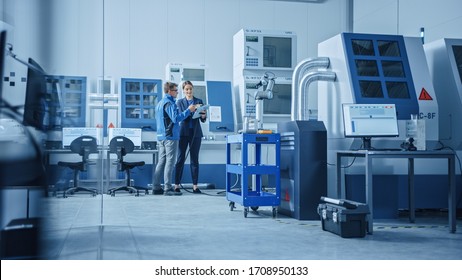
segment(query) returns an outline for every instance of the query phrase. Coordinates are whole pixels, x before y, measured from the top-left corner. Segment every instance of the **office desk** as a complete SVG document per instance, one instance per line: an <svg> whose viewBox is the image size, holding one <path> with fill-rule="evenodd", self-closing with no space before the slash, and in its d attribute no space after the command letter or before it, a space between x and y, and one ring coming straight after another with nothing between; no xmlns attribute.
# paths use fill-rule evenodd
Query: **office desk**
<svg viewBox="0 0 462 280"><path fill-rule="evenodd" d="M346 198L346 194L345 185L342 180L342 158L351 157L365 157L365 180L366 202L369 206L370 210L370 214L368 217L368 233L372 235L373 229L373 180L372 167L373 159L380 158L401 158L408 159L408 177L410 222L415 223L414 180L414 159L418 158L439 159L448 159L448 177L449 181L448 194L448 211L449 229L451 233L455 233L456 229L456 194L455 171L455 154L451 151L392 151L362 150L356 151L337 151L337 196L340 198Z"/></svg>
<svg viewBox="0 0 462 280"><path fill-rule="evenodd" d="M153 184L155 168L156 168L158 151L157 149L153 150L147 149L136 149L126 156L133 155L131 156L148 154L152 155L152 184ZM80 159L81 158L78 154L74 153L69 149L49 149L45 151L45 164L48 165L52 164L50 157L53 155L69 155L73 154ZM110 159L110 154L108 147L98 147L98 157L104 159ZM110 175L110 164L107 164L106 172L106 178L110 178L109 173Z"/></svg>

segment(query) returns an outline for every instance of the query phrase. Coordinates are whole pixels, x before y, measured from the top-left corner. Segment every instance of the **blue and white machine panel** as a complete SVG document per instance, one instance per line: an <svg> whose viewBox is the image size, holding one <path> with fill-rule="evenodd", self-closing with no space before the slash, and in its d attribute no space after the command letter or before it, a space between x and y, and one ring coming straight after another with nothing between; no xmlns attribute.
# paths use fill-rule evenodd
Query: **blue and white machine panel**
<svg viewBox="0 0 462 280"><path fill-rule="evenodd" d="M329 84L325 82L319 82L318 113L319 119L325 122L328 133L328 138L344 139L341 107L343 103L374 104L396 104L400 130L400 142L405 138L405 121L411 119L411 115L417 115L426 122L426 141L438 141L438 106L437 99L430 76L420 38L405 37L397 35L387 35L342 33L319 44L318 49L319 57L330 57L330 67L337 76L337 82Z"/></svg>

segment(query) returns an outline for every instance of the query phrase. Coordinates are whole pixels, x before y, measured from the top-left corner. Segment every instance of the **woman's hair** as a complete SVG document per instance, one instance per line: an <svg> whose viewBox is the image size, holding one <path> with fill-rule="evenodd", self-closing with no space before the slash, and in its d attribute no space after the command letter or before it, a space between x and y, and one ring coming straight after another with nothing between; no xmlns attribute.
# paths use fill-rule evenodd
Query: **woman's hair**
<svg viewBox="0 0 462 280"><path fill-rule="evenodd" d="M191 81L187 80L188 81L184 81L182 85L182 89L184 89L186 85L191 85L191 87L194 87Z"/></svg>

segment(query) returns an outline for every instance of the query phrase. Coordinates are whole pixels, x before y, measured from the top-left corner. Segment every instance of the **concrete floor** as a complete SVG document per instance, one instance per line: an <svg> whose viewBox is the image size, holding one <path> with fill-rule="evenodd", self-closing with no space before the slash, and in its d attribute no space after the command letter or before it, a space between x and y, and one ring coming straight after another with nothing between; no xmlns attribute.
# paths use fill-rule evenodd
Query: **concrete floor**
<svg viewBox="0 0 462 280"><path fill-rule="evenodd" d="M190 194L183 191L183 195L172 197L148 195L137 197L124 192L117 193L115 197L104 195L91 196L87 194L79 193L67 198L49 197L45 199L45 222L42 246L42 254L44 259L71 260L124 260L128 259L141 260L206 260L240 259L259 260L345 260L392 259L439 260L462 259L462 221L457 219L457 233L449 234L447 214L424 216L417 214L416 224L409 224L407 217L389 221L374 220L374 234L361 238L346 239L322 230L320 221L300 221L279 214L276 218L272 218L271 207L262 207L244 218L242 205L236 204L236 209L231 212L223 192L219 190L206 190L207 195Z"/></svg>

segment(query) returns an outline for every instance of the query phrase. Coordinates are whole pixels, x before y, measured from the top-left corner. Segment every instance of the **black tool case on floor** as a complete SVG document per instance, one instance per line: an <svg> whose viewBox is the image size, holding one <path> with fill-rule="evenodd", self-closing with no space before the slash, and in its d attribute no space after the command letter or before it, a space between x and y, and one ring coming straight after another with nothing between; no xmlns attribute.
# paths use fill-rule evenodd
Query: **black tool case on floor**
<svg viewBox="0 0 462 280"><path fill-rule="evenodd" d="M322 229L333 233L339 235L344 238L359 237L365 237L367 229L366 215L369 214L369 210L368 205L353 201L342 199L334 199L325 197L321 197L321 202L318 206L318 213L320 216L322 224Z"/></svg>

